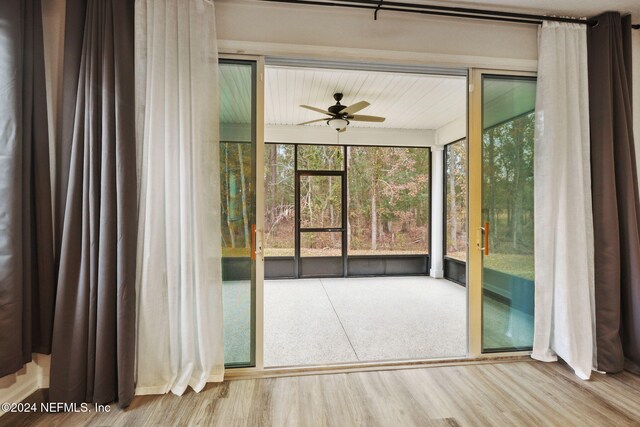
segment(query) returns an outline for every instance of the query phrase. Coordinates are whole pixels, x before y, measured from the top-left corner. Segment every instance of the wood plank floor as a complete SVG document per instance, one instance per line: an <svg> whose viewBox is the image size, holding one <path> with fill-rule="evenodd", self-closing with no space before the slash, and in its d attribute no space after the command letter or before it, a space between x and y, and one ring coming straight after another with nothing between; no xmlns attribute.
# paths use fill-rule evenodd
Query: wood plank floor
<svg viewBox="0 0 640 427"><path fill-rule="evenodd" d="M611 426L640 425L640 377L627 373L612 375L595 374L590 381L579 380L564 364L550 363L524 362L437 367L401 370L227 381L220 384L211 384L200 394L189 392L181 397L172 395L136 397L128 410L119 410L113 404L111 413L38 414L6 414L0 418L0 426L150 426L154 425L285 426L427 426ZM42 393L31 397L32 401L42 399Z"/></svg>

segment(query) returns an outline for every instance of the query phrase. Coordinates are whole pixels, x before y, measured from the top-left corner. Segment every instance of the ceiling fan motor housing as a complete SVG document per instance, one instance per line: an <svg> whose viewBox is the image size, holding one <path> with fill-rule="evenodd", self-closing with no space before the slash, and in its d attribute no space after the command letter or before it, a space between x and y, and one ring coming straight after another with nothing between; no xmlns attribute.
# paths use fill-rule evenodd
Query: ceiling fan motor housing
<svg viewBox="0 0 640 427"><path fill-rule="evenodd" d="M346 106L338 104L330 107L328 109L329 112L335 115L339 115L342 110L346 108Z"/></svg>
<svg viewBox="0 0 640 427"><path fill-rule="evenodd" d="M339 115L342 110L346 108L346 106L341 104L340 103L343 97L343 93L335 93L333 96L336 101L335 105L329 107L328 110L331 113L335 115Z"/></svg>
<svg viewBox="0 0 640 427"><path fill-rule="evenodd" d="M349 124L351 120L362 122L383 122L385 118L381 117L362 115L353 114L369 106L369 102L363 101L347 106L339 104L343 97L343 93L335 93L333 96L337 103L329 107L325 110L307 105L300 105L300 107L319 113L325 114L331 116L328 118L322 118L309 121L299 124L303 125L325 121L329 126L339 132L344 132Z"/></svg>

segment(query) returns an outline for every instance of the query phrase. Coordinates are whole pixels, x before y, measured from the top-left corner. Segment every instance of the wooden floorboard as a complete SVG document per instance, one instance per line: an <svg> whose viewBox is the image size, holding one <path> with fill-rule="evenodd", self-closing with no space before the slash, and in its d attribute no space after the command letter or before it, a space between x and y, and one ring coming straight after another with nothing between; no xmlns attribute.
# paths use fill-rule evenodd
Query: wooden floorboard
<svg viewBox="0 0 640 427"><path fill-rule="evenodd" d="M0 426L155 426L160 425L231 426L542 426L640 426L640 377L625 372L613 375L594 374L591 381L580 381L565 364L528 362L521 362L469 365L372 372L359 372L306 376L237 380L208 385L201 393L188 392L182 397L172 395L136 397L129 408L122 411L112 404L110 413L8 414L0 417ZM31 403L46 399L46 391L41 391L28 398Z"/></svg>

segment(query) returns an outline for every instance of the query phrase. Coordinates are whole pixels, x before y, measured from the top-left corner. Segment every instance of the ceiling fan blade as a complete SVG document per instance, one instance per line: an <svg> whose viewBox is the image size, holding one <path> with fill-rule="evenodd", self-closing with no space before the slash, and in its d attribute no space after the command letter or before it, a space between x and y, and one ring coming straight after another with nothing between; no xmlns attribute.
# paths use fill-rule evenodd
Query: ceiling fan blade
<svg viewBox="0 0 640 427"><path fill-rule="evenodd" d="M317 112L331 116L333 116L333 114L325 110L324 110L314 107L306 105L300 105L300 107L313 111Z"/></svg>
<svg viewBox="0 0 640 427"><path fill-rule="evenodd" d="M339 114L344 114L351 115L354 113L359 111L371 105L367 102L365 101L361 101L359 102L351 105L346 108L341 110Z"/></svg>
<svg viewBox="0 0 640 427"><path fill-rule="evenodd" d="M326 118L320 118L322 119L318 119L301 123L297 124L300 125L304 125L319 122L323 122L327 120Z"/></svg>
<svg viewBox="0 0 640 427"><path fill-rule="evenodd" d="M384 122L386 118L384 117L375 116L363 115L353 115L355 116L350 116L349 115L348 120L352 121L369 122Z"/></svg>

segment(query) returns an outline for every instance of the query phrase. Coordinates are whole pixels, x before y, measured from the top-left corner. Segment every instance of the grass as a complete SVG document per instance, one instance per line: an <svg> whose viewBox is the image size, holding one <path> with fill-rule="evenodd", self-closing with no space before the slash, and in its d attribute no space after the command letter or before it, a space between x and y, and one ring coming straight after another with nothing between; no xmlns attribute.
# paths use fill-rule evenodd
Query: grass
<svg viewBox="0 0 640 427"><path fill-rule="evenodd" d="M534 260L533 254L527 254L490 253L492 254L484 257L484 267L529 280L534 280L535 273ZM448 252L445 256L465 262L466 258L466 252Z"/></svg>
<svg viewBox="0 0 640 427"><path fill-rule="evenodd" d="M521 254L509 254L494 253L484 257L484 267L499 271L508 274L530 280L534 280L535 274L534 258L533 254L529 254L525 255Z"/></svg>

